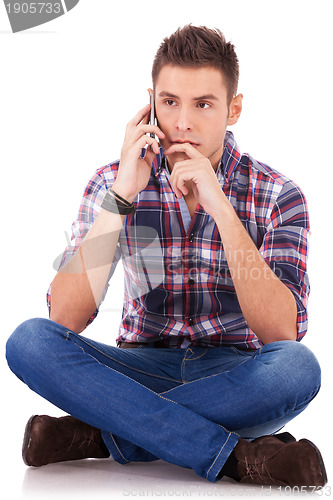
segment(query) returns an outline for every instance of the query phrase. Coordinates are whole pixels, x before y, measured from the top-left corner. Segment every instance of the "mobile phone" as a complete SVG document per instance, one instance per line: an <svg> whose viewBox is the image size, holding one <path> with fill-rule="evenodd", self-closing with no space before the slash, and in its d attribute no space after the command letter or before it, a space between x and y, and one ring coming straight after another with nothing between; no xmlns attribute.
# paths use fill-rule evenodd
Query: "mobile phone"
<svg viewBox="0 0 333 500"><path fill-rule="evenodd" d="M150 112L149 124L155 125L156 119L155 112L155 108L154 95L152 92L150 95L150 103L151 107ZM150 137L155 138L155 134L154 133L150 133Z"/></svg>

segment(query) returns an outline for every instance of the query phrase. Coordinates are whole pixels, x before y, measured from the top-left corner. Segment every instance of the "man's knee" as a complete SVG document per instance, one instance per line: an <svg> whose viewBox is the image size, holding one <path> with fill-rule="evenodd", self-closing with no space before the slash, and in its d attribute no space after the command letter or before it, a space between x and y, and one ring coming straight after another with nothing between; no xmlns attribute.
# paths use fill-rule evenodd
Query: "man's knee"
<svg viewBox="0 0 333 500"><path fill-rule="evenodd" d="M305 392L313 397L318 393L321 385L321 369L318 361L316 357L310 349L302 343L294 341L275 342L276 352L279 354L275 361L279 364L280 370L281 380L288 380L288 385L291 390ZM266 347L269 349L269 343Z"/></svg>
<svg viewBox="0 0 333 500"><path fill-rule="evenodd" d="M287 342L287 351L285 354L287 361L293 366L293 371L298 373L298 378L301 382L301 380L308 379L316 385L320 386L321 380L321 369L318 361L316 357L312 351L305 345L299 342Z"/></svg>
<svg viewBox="0 0 333 500"><path fill-rule="evenodd" d="M33 318L25 321L17 327L8 340L6 344L6 356L7 362L11 370L20 378L22 377L20 372L24 366L32 366L34 363L42 353L41 352L47 344L47 337L52 334L50 326L52 322L50 320L42 318Z"/></svg>

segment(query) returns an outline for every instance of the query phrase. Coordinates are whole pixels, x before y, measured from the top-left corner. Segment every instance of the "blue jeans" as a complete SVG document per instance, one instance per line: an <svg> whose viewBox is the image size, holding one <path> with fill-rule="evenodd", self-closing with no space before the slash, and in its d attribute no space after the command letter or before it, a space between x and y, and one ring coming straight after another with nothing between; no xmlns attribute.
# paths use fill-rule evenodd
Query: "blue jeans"
<svg viewBox="0 0 333 500"><path fill-rule="evenodd" d="M123 464L132 461L153 461L159 459L184 467L191 468L202 477L214 482L240 437L249 439L276 432L305 408L320 389L320 368L315 357L309 349L298 342L284 341L268 344L253 352L221 347L205 348L189 346L185 349L157 349L143 346L136 349L123 349L99 343L78 335L59 324L47 319L31 319L19 325L7 342L7 361L12 371L35 392L69 414L101 430L103 438L113 458Z"/></svg>

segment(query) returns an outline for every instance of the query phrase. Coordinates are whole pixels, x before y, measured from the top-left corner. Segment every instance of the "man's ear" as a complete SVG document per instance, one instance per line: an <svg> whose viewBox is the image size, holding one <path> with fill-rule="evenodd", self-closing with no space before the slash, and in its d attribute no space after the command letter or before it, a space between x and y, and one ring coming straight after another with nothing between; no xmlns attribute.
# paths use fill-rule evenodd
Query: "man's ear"
<svg viewBox="0 0 333 500"><path fill-rule="evenodd" d="M243 96L242 94L238 94L237 96L233 98L229 106L229 112L228 125L234 125L238 120L240 116L242 109L242 104Z"/></svg>

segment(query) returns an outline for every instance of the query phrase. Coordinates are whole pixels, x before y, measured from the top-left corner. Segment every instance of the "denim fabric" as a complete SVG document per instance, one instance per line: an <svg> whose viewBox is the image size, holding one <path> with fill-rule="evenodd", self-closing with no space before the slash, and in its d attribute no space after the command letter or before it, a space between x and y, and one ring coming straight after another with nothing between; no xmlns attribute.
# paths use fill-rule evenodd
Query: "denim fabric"
<svg viewBox="0 0 333 500"><path fill-rule="evenodd" d="M284 341L268 344L252 352L223 347L207 348L189 346L185 349L155 349L148 346L124 350L85 338L50 320L37 318L26 321L17 328L7 342L7 361L12 371L34 391L64 411L101 430L103 438L113 458L118 462L164 460L183 467L191 468L201 477L214 481L240 437L251 439L266 434L273 434L303 410L317 393L320 387L320 368L315 357L309 349L298 342Z"/></svg>

